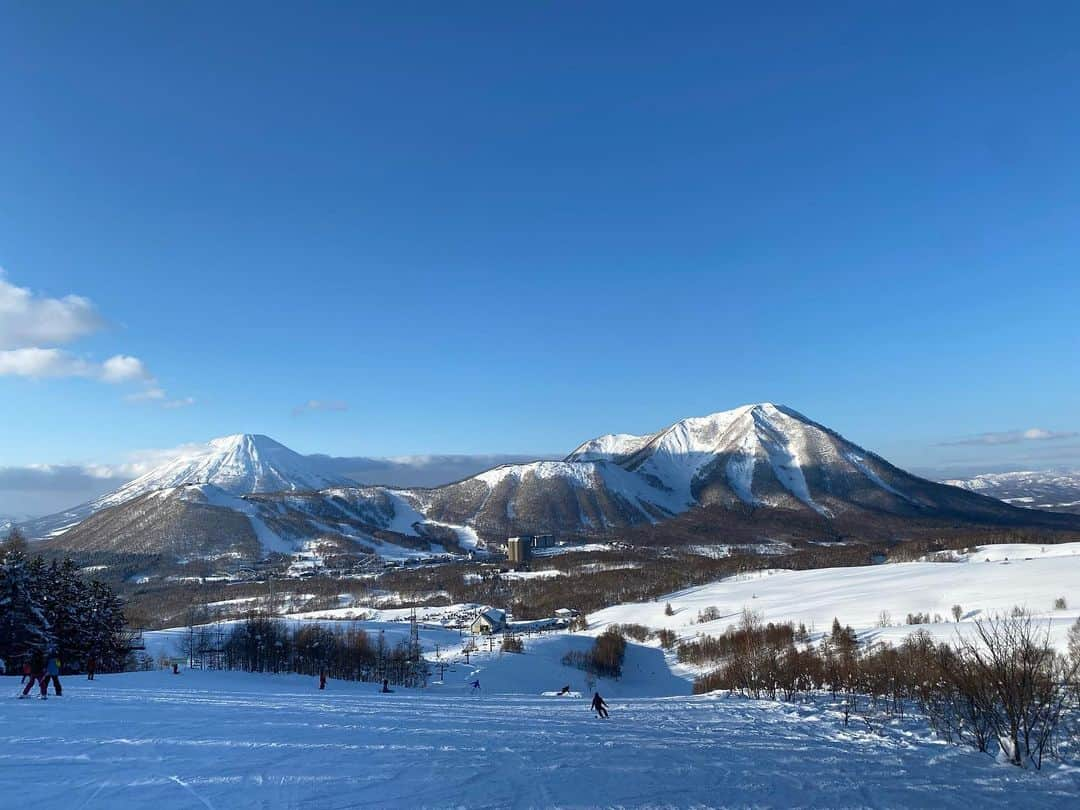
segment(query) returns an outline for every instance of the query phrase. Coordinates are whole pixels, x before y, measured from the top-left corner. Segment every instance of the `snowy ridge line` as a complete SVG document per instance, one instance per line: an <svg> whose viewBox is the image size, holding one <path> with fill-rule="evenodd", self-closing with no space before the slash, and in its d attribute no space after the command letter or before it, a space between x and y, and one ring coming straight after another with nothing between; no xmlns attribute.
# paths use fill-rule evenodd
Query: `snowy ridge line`
<svg viewBox="0 0 1080 810"><path fill-rule="evenodd" d="M880 521L886 517L961 519L989 525L1033 523L1028 511L912 476L789 408L768 402L682 420L651 434L606 434L584 443L564 460L502 465L454 483L427 489L352 486L323 476L317 463L263 436L238 435L215 440L93 503L32 523L28 536L61 538L71 531L80 548L99 548L110 540L81 531L84 518L106 507L124 506L135 494L168 493L179 487L198 487L210 505L245 513L259 542L266 550L285 551L319 537L327 524L341 524L341 534L358 539L384 530L412 540L447 539L449 529L461 551L473 551L512 535L542 533L593 535L662 522L705 505L742 513L742 506L781 510L800 521L804 512L830 520L847 514L861 520ZM1068 516L1043 517L1035 523L1056 528L1070 523ZM173 522L157 533L188 530ZM146 507L146 520L154 519L153 509ZM1080 502L1080 491L1067 503ZM140 537L123 541L137 546ZM192 513L190 520L209 520Z"/></svg>

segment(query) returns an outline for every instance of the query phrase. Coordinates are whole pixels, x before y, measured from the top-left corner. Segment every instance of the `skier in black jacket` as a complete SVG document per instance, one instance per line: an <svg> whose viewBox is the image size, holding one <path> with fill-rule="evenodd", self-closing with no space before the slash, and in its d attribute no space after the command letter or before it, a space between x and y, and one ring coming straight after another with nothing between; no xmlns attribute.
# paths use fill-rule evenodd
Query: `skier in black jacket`
<svg viewBox="0 0 1080 810"><path fill-rule="evenodd" d="M591 706L594 711L596 711L598 718L604 719L608 718L607 705L599 693L598 692L594 694Z"/></svg>

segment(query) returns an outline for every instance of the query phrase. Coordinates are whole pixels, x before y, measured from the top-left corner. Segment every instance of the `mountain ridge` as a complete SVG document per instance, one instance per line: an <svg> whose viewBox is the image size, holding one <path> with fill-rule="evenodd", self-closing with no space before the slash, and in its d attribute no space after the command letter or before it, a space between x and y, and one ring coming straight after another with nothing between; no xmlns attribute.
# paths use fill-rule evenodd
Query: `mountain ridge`
<svg viewBox="0 0 1080 810"><path fill-rule="evenodd" d="M1067 512L1080 514L1080 469L1053 468L1046 470L1028 470L980 474L963 478L947 479L943 483L996 498L1012 505L1023 508Z"/></svg>
<svg viewBox="0 0 1080 810"><path fill-rule="evenodd" d="M643 527L662 527L680 516L706 516L718 528L791 523L825 532L829 526L889 525L891 532L905 521L978 523L1005 525L1069 523L1070 516L1034 515L982 495L917 478L788 406L760 403L681 420L649 435L607 434L585 441L562 460L504 464L443 486L403 488L364 486L311 469L312 462L265 436L239 434L210 441L204 451L172 461L95 502L92 521L71 511L54 517L51 535L58 546L117 551L129 546L147 550L146 536L157 536L164 554L184 547L184 525L198 523L202 555L213 547L211 523L232 526L230 543L267 553L298 548L309 542L335 542L341 549L397 557L445 551L462 552L518 534L553 533L570 536L602 536ZM234 519L217 510L245 516L252 530L240 542ZM127 509L127 517L98 518L99 513Z"/></svg>

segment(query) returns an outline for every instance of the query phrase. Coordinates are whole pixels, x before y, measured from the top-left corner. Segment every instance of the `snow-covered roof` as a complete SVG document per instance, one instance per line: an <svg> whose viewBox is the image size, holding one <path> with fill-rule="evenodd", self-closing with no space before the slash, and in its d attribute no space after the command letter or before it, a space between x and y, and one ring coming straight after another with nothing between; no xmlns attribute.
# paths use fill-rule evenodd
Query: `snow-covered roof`
<svg viewBox="0 0 1080 810"><path fill-rule="evenodd" d="M488 606L484 606L478 613L475 620L485 619L494 624L501 624L505 622L506 614L504 610Z"/></svg>

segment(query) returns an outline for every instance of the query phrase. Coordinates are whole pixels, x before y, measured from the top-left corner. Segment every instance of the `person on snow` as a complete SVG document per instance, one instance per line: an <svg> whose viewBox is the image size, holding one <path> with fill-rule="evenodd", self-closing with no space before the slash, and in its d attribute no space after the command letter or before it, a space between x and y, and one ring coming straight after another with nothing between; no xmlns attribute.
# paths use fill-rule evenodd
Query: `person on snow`
<svg viewBox="0 0 1080 810"><path fill-rule="evenodd" d="M381 692L384 693L390 693L392 690L389 689L389 683L388 679L384 679L382 683L382 687Z"/></svg>
<svg viewBox="0 0 1080 810"><path fill-rule="evenodd" d="M480 688L480 683L478 679L471 682L472 692L474 694L479 692L481 687Z"/></svg>
<svg viewBox="0 0 1080 810"><path fill-rule="evenodd" d="M607 705L599 693L598 692L594 694L591 705L592 709L597 713L598 718L603 719L608 718Z"/></svg>
<svg viewBox="0 0 1080 810"><path fill-rule="evenodd" d="M39 651L35 651L29 663L30 676L20 697L20 699L28 697L30 691L37 682L40 686L40 698L44 700L46 696L47 682L44 675L45 665L45 660L43 654Z"/></svg>
<svg viewBox="0 0 1080 810"><path fill-rule="evenodd" d="M567 695L570 693L571 689L570 685L565 685L558 693L558 695Z"/></svg>
<svg viewBox="0 0 1080 810"><path fill-rule="evenodd" d="M320 671L320 679L319 690L325 690L326 686L327 678L327 673L325 669Z"/></svg>
<svg viewBox="0 0 1080 810"><path fill-rule="evenodd" d="M50 680L54 687L55 696L62 696L62 687L58 677L60 673L61 666L59 658L54 653L48 656L45 668L45 676L42 682L42 693L45 694Z"/></svg>
<svg viewBox="0 0 1080 810"><path fill-rule="evenodd" d="M96 668L96 661L94 657L89 657L87 664L87 679L93 682Z"/></svg>

